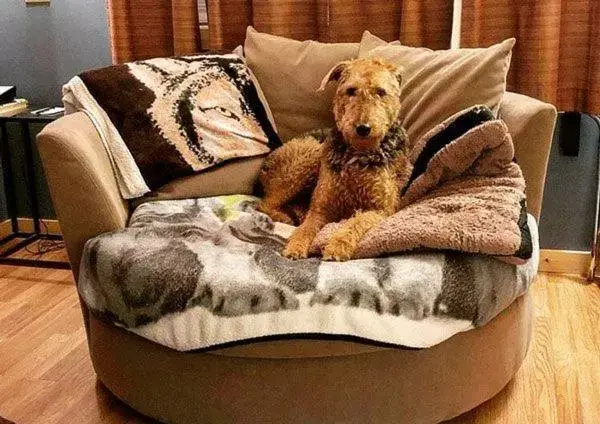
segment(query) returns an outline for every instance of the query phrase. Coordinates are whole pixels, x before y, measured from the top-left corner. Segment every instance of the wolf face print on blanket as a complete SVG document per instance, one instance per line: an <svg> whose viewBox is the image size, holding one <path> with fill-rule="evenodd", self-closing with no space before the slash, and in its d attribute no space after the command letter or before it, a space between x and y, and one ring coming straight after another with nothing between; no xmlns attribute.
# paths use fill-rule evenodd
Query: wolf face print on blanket
<svg viewBox="0 0 600 424"><path fill-rule="evenodd" d="M281 252L294 227L274 221L254 209L259 199L249 196L235 195L191 200L158 201L141 204L134 212L126 229L101 235L88 241L84 250L78 286L81 296L92 312L102 318L151 340L178 350L186 351L259 338L294 334L333 335L413 347L427 347L438 343L461 331L485 324L526 291L537 269L537 233L534 219L529 217L535 249L532 259L523 265L511 265L488 256L453 252L423 252L353 260L343 263L329 262L314 258L293 261L282 256Z"/></svg>
<svg viewBox="0 0 600 424"><path fill-rule="evenodd" d="M84 110L98 129L115 167L124 198L138 197L165 184L171 180L198 172L230 159L264 154L281 144L242 57L232 54L220 55L205 55L150 59L86 72L74 78L63 88L64 102L69 111Z"/></svg>

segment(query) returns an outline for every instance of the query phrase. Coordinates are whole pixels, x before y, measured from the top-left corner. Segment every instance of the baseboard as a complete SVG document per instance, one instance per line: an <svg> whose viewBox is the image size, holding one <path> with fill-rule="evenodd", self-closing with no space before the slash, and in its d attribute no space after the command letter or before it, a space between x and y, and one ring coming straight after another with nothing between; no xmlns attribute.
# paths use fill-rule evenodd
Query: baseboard
<svg viewBox="0 0 600 424"><path fill-rule="evenodd" d="M2 238L7 236L12 233L11 221L7 219L1 222L0 223L0 238Z"/></svg>
<svg viewBox="0 0 600 424"><path fill-rule="evenodd" d="M41 219L40 221L42 233L57 234L59 235L62 234L58 220L52 219ZM21 232L33 232L34 228L33 219L29 218L17 218L18 230ZM12 227L10 218L0 222L0 238L7 236L12 233Z"/></svg>
<svg viewBox="0 0 600 424"><path fill-rule="evenodd" d="M552 250L554 249L542 249L540 252L540 257L539 272L571 274L587 276L591 259L591 253L586 251Z"/></svg>

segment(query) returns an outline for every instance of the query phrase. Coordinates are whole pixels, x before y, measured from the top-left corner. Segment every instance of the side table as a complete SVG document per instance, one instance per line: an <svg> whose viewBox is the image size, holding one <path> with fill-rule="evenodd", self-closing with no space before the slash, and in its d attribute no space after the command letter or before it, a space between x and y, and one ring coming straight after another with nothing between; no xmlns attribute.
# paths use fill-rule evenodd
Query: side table
<svg viewBox="0 0 600 424"><path fill-rule="evenodd" d="M35 172L30 124L37 123L47 124L59 118L63 114L51 115L37 115L28 111L9 117L0 117L0 154L3 171L4 187L6 197L8 214L11 221L12 233L0 240L0 248L16 238L24 238L18 242L0 253L0 265L10 265L49 268L70 269L70 262L63 261L17 258L9 257L14 253L41 239L62 240L62 235L48 234L42 233L40 227L39 205L35 181ZM24 141L24 156L27 193L30 203L33 222L33 233L19 231L17 217L16 196L13 176L11 155L8 140L7 122L15 122L20 124Z"/></svg>

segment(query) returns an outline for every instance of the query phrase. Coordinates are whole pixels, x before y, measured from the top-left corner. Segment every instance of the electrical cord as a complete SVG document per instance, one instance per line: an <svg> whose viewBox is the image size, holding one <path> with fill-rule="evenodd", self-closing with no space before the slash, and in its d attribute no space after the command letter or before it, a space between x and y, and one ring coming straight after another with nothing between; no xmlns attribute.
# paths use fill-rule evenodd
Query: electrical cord
<svg viewBox="0 0 600 424"><path fill-rule="evenodd" d="M26 246L25 249L28 253L35 256L40 257L45 254L53 252L58 251L65 248L65 244L63 240L53 240L47 237L49 235L49 231L46 223L42 220L39 221L43 229L40 234L40 238L34 247Z"/></svg>

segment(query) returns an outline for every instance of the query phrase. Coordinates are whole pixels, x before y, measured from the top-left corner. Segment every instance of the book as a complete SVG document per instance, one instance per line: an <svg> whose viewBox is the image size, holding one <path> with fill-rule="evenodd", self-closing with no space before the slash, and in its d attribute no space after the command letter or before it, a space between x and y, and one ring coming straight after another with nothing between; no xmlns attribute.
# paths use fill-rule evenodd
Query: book
<svg viewBox="0 0 600 424"><path fill-rule="evenodd" d="M10 117L23 112L28 109L28 103L26 99L15 99L13 102L0 105L0 117Z"/></svg>
<svg viewBox="0 0 600 424"><path fill-rule="evenodd" d="M16 96L16 87L12 86L0 86L0 105L8 103L13 102Z"/></svg>

